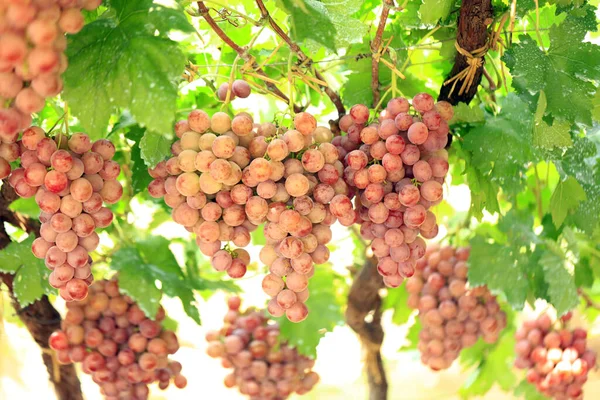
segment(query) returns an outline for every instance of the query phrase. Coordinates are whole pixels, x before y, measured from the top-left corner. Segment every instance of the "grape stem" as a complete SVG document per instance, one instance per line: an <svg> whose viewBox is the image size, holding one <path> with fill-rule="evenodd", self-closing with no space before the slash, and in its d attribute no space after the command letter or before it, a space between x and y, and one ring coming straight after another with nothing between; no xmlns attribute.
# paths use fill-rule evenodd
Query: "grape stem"
<svg viewBox="0 0 600 400"><path fill-rule="evenodd" d="M267 76L262 68L261 69L248 52L247 49L241 47L237 44L224 32L210 15L209 10L206 6L203 1L197 2L199 8L200 14L206 21L214 32L246 62L252 65L252 67L260 77L265 78L264 80L267 87L274 95L289 104L292 105L290 100L274 83L269 81ZM303 108L297 105L293 105L295 112L301 112Z"/></svg>
<svg viewBox="0 0 600 400"><path fill-rule="evenodd" d="M321 81L326 82L326 80L322 73L313 64L313 60L305 54L302 50L283 30L271 16L268 10L262 0L256 0L256 3L261 13L261 19L267 21L272 29L290 48L297 56L301 64L312 69L316 78ZM339 95L328 85L319 84L335 106L339 117L343 116L346 112L345 108Z"/></svg>
<svg viewBox="0 0 600 400"><path fill-rule="evenodd" d="M368 379L369 389L369 400L386 400L388 387L385 368L381 354L381 348L384 336L384 332L381 323L382 309L381 311L382 300L379 294L380 289L383 288L383 281L377 270L377 260L372 257L367 259L364 265L355 277L349 292L347 309L345 314L347 323L358 335L365 354L365 367Z"/></svg>
<svg viewBox="0 0 600 400"><path fill-rule="evenodd" d="M375 37L371 43L372 61L371 73L372 75L371 86L373 94L373 105L379 103L380 97L379 64L380 59L379 56L380 50L382 43L382 38L389 14L391 8L395 5L393 0L383 0L383 7Z"/></svg>
<svg viewBox="0 0 600 400"><path fill-rule="evenodd" d="M580 288L578 290L578 294L582 297L585 302L587 307L590 308L594 308L600 310L600 304L594 302L590 295L585 292Z"/></svg>
<svg viewBox="0 0 600 400"><path fill-rule="evenodd" d="M83 400L81 388L77 373L73 365L61 365L57 374L56 366L49 352L48 339L53 332L61 328L61 319L60 315L50 302L47 295L25 307L21 307L14 291L14 275L7 273L0 273L0 283L6 285L14 310L41 349L43 360L55 389L57 398L61 400ZM4 227L5 222L20 228L33 235L39 236L39 223L9 209L10 204L18 198L16 194L8 182L4 180L0 193L0 251L8 246L11 240Z"/></svg>

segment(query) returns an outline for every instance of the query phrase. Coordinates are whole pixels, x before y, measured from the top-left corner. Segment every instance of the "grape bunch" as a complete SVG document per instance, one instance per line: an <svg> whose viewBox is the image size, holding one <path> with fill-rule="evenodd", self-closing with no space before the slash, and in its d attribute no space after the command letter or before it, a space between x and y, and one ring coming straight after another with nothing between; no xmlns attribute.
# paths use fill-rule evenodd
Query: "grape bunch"
<svg viewBox="0 0 600 400"><path fill-rule="evenodd" d="M226 368L233 368L233 371L224 378L224 385L229 388L237 387L240 392L253 400L282 400L287 398L293 393L304 394L310 391L319 381L319 375L311 370L314 365L314 360L302 355L295 349L280 340L280 333L278 325L269 321L262 312L250 310L240 312L241 301L239 297L231 297L228 301L229 310L224 318L224 326L218 331L212 331L205 334L208 342L207 354L214 358L220 358L222 366Z"/></svg>
<svg viewBox="0 0 600 400"><path fill-rule="evenodd" d="M0 179L6 178L10 173L10 162L17 160L5 157L3 153L8 151L7 147L16 142L20 132L31 125L31 114L42 110L46 98L58 95L62 91L63 83L60 75L67 69L67 59L64 53L67 45L65 33L74 34L81 30L85 22L81 10L94 10L101 4L102 0L36 0L32 1L14 0L0 0L0 97L3 103L0 107Z"/></svg>
<svg viewBox="0 0 600 400"><path fill-rule="evenodd" d="M474 345L481 336L486 343L493 343L497 341L501 330L506 327L506 315L500 308L495 298L485 286L470 288L467 281L467 261L470 252L469 248L454 248L450 246L441 247L436 244L430 244L423 258L417 261L414 275L407 280L406 287L409 293L408 306L418 310L422 328L419 334L418 348L421 354L421 361L433 370L447 369L458 356L461 349Z"/></svg>
<svg viewBox="0 0 600 400"><path fill-rule="evenodd" d="M515 367L527 370L526 379L536 386L537 390L546 396L556 399L564 400L573 399L583 399L583 385L587 380L588 372L596 366L596 353L587 347L587 333L585 329L577 328L571 330L554 327L551 318L546 314L542 314L537 319L525 321L515 334L516 341L515 350L516 354ZM566 323L570 317L568 313L562 320Z"/></svg>
<svg viewBox="0 0 600 400"><path fill-rule="evenodd" d="M156 198L164 198L166 204L173 208L173 220L196 234L196 241L201 251L211 258L212 266L219 271L226 271L231 278L239 278L245 275L250 259L248 252L244 249L250 242L250 233L263 223L267 245L261 250L260 258L269 268L270 272L263 280L263 290L270 296L269 311L276 316L286 315L290 321L299 322L307 318L308 310L304 303L308 297L308 280L314 272L314 264L324 264L329 258L329 251L326 246L332 235L330 227L336 220L329 208L337 194L348 194L348 188L341 177L343 167L336 148L330 142L332 134L329 129L317 126L315 118L307 113L298 113L294 119L294 129L284 130L270 123L256 124L248 113L240 113L232 119L221 111L211 116L199 109L189 114L188 119L177 123L175 131L179 139L172 146L173 157L148 171L154 179L149 185L149 194ZM232 250L231 243L238 248Z"/></svg>
<svg viewBox="0 0 600 400"><path fill-rule="evenodd" d="M251 93L251 87L246 81L242 80L234 80L230 86L228 81L220 85L217 91L217 95L220 101L226 101L228 90L229 92L229 100L231 101L237 97L242 98L247 98Z"/></svg>
<svg viewBox="0 0 600 400"><path fill-rule="evenodd" d="M44 259L46 265L52 272L49 277L50 284L59 290L61 297L67 301L83 300L88 295L88 287L93 280L90 253L97 248L100 239L95 229L108 227L113 219L113 212L102 204L114 204L122 197L123 189L117 178L120 172L120 165L112 159L115 153L115 147L110 141L102 139L92 143L85 133L75 133L69 138L61 134L51 139L41 128L33 126L24 131L19 144L23 151L20 157L21 168L15 169L7 180L19 196L25 198L34 197L40 209L40 236L32 243L32 251L37 258Z"/></svg>
<svg viewBox="0 0 600 400"><path fill-rule="evenodd" d="M372 240L371 247L378 260L378 269L387 287L396 287L413 274L417 260L423 256L426 248L423 238L430 239L437 235L438 229L435 215L428 209L442 201L444 178L448 171L448 155L445 149L448 139L448 122L453 116L452 106L446 102L435 103L430 95L424 93L414 96L412 106L406 98L392 98L377 120L369 123L369 108L364 105L355 105L340 121L340 128L347 135L335 137L332 142L337 148L344 165L343 179L355 192L355 205L353 209L351 196L338 196L331 205L332 211L342 224L348 226L357 221L361 225L360 232L365 239Z"/></svg>
<svg viewBox="0 0 600 400"><path fill-rule="evenodd" d="M164 309L160 307L155 319L147 318L143 311L130 297L120 294L117 279L96 281L90 288L90 296L81 302L67 303L68 310L60 330L52 333L49 339L49 346L56 351L58 361L63 364L74 363L81 363L83 372L91 376L107 400L142 400L150 398L148 385L158 381L160 389L165 390L172 380L176 387L181 388L187 386L187 380L181 373L182 367L179 362L169 360L169 355L175 354L180 347L175 333L162 327L161 323L165 317Z"/></svg>

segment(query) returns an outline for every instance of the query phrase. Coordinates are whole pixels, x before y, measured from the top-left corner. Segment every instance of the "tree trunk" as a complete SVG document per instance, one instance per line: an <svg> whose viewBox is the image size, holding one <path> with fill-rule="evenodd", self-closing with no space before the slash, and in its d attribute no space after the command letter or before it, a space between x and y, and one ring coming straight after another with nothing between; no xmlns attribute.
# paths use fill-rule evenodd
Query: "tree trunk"
<svg viewBox="0 0 600 400"><path fill-rule="evenodd" d="M42 350L42 358L49 373L50 379L54 386L58 400L83 400L80 384L74 365L58 365L56 360L52 356L48 344L48 339L53 332L61 328L61 316L46 296L26 307L21 307L13 291L13 282L14 276L10 274L0 273L0 283L4 283L8 288L12 304L18 316ZM39 230L39 225L7 209L11 202L15 200L17 196L5 181L0 194L0 251L10 244L10 239L4 227L5 222L18 226L34 234Z"/></svg>
<svg viewBox="0 0 600 400"><path fill-rule="evenodd" d="M492 9L491 0L463 0L461 5L460 12L458 19L457 41L460 47L470 52L482 47L487 43L487 30L488 26L492 21ZM483 65L477 70L470 88L460 95L458 93L463 81L459 79L451 96L450 93L453 83L446 85L442 85L438 99L447 101L454 105L460 102L469 103L475 96L482 78L483 70ZM449 75L446 79L447 80L455 76L469 66L467 61L467 57L457 52L454 65Z"/></svg>
<svg viewBox="0 0 600 400"><path fill-rule="evenodd" d="M348 297L348 304L346 312L346 320L348 324L358 335L365 354L365 367L368 379L369 389L369 400L386 400L388 387L385 369L380 351L384 336L381 324L381 304L382 300L378 292L383 286L383 281L377 270L375 258L369 258L356 276L350 290Z"/></svg>

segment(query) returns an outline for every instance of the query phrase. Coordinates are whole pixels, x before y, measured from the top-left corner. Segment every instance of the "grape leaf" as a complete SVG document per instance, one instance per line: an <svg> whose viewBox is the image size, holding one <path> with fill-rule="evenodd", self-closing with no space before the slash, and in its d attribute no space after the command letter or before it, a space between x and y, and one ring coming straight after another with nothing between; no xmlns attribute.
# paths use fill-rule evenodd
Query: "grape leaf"
<svg viewBox="0 0 600 400"><path fill-rule="evenodd" d="M571 126L570 122L555 120L551 126L546 123L543 119L544 114L547 107L547 102L545 94L543 90L541 90L538 100L538 104L534 119L533 142L534 146L552 150L554 147L563 148L571 147L573 143L569 132Z"/></svg>
<svg viewBox="0 0 600 400"><path fill-rule="evenodd" d="M18 212L22 214L33 218L37 218L40 213L40 209L36 202L34 197L30 198L19 198L10 204L9 209L12 211Z"/></svg>
<svg viewBox="0 0 600 400"><path fill-rule="evenodd" d="M285 9L290 17L291 36L298 42L304 42L307 40L312 40L322 45L331 50L336 51L334 44L336 42L337 30L328 13L326 7L322 2L315 0L277 0L278 3L281 8Z"/></svg>
<svg viewBox="0 0 600 400"><path fill-rule="evenodd" d="M406 342L402 345L398 351L416 350L419 340L419 334L422 329L421 323L417 317L414 322L409 329L408 333L406 335Z"/></svg>
<svg viewBox="0 0 600 400"><path fill-rule="evenodd" d="M514 249L508 246L496 243L490 243L480 236L475 236L471 241L471 252L469 260L469 266L468 277L469 283L475 286L482 285L487 285L492 292L501 291L506 295L508 301L513 308L518 309L522 309L527 296L528 284L526 273L524 267L527 263L527 257Z"/></svg>
<svg viewBox="0 0 600 400"><path fill-rule="evenodd" d="M421 21L425 24L430 25L434 25L441 19L445 19L449 14L451 10L455 0L423 0L423 4L419 7L419 12L421 16Z"/></svg>
<svg viewBox="0 0 600 400"><path fill-rule="evenodd" d="M403 325L408 321L413 311L407 305L407 301L409 294L404 284L400 287L393 289L388 289L386 297L385 297L382 309L385 310L389 309L393 310L392 322L397 325Z"/></svg>
<svg viewBox="0 0 600 400"><path fill-rule="evenodd" d="M550 250L545 251L540 259L540 263L543 268L545 279L548 285L548 290L547 292L550 302L556 310L558 315L561 316L578 305L579 299L575 282L574 272L567 270L567 266L565 256L560 248L553 242L547 241Z"/></svg>
<svg viewBox="0 0 600 400"><path fill-rule="evenodd" d="M464 138L463 147L471 153L471 165L483 175L488 176L490 181L501 186L508 195L515 195L521 190L526 169L525 165L534 160L535 153L532 147L532 116L522 113L525 106L521 100L515 95L511 94L505 99L501 113L486 120L486 124L472 128Z"/></svg>
<svg viewBox="0 0 600 400"><path fill-rule="evenodd" d="M564 180L568 176L575 178L585 193L586 199L581 201L572 215L568 216L569 220L582 230L590 234L594 231L600 222L600 204L597 200L600 196L600 152L598 140L599 132L589 133L587 137L576 139L573 147L569 148L562 158L554 162Z"/></svg>
<svg viewBox="0 0 600 400"><path fill-rule="evenodd" d="M54 290L48 285L48 278L50 271L44 266L44 261L36 258L31 251L31 245L36 237L30 236L22 242L12 242L0 252L0 272L9 273L15 275L14 280L14 293L21 307L25 307L40 299L44 295L51 294Z"/></svg>
<svg viewBox="0 0 600 400"><path fill-rule="evenodd" d="M592 110L592 116L595 121L600 121L600 90L597 90L592 100L593 109Z"/></svg>
<svg viewBox="0 0 600 400"><path fill-rule="evenodd" d="M337 289L342 278L338 276L324 266L318 266L315 270L315 275L311 278L310 287L310 296L306 303L309 310L309 314L306 320L301 323L293 323L287 320L286 316L279 318L279 322L282 336L292 345L297 347L300 353L312 357L316 356L316 349L322 336L328 331L332 331L335 326L340 326L344 324L344 317L341 311L342 300L340 294Z"/></svg>
<svg viewBox="0 0 600 400"><path fill-rule="evenodd" d="M586 195L583 189L576 179L570 176L566 180L559 182L554 191L550 200L550 204L552 219L556 227L560 227L569 212L577 209L580 203L586 200Z"/></svg>
<svg viewBox="0 0 600 400"><path fill-rule="evenodd" d="M139 125L135 125L127 132L127 138L135 142L135 144L131 148L131 157L130 161L131 167L131 174L132 186L134 194L143 192L147 189L148 185L153 179L148 173L148 169L141 155L141 148L140 143L145 133L145 129L138 126Z"/></svg>
<svg viewBox="0 0 600 400"><path fill-rule="evenodd" d="M69 67L64 75L65 83L64 95L73 112L93 139L104 136L112 112L118 107L127 108L141 125L158 132L170 132L175 115L177 96L177 80L184 69L185 59L176 42L168 38L169 29L186 29L182 21L186 16L174 17L177 13L184 13L181 9L175 11L154 4L152 0L112 0L111 5L115 12L109 13L84 27L80 33L70 36L67 52Z"/></svg>
<svg viewBox="0 0 600 400"><path fill-rule="evenodd" d="M335 40L335 48L339 49L344 48L354 43L361 43L363 36L368 32L368 26L358 19L351 16L361 9L361 2L354 0L320 0L325 7L326 14L330 19L336 29Z"/></svg>
<svg viewBox="0 0 600 400"><path fill-rule="evenodd" d="M164 160L171 155L171 139L165 135L153 132L147 130L144 134L139 144L141 152L140 155L148 167L155 167L160 162Z"/></svg>
<svg viewBox="0 0 600 400"><path fill-rule="evenodd" d="M593 286L594 280L594 272L590 265L590 260L587 258L581 258L575 265L575 285L578 287L584 287L589 288Z"/></svg>
<svg viewBox="0 0 600 400"><path fill-rule="evenodd" d="M461 388L460 393L463 398L470 398L476 396L482 396L490 390L493 385L497 384L505 391L513 387L516 382L516 377L512 370L515 340L512 334L505 332L496 344L490 345L481 340L472 347L461 351L461 363L473 364L474 360L478 364L476 369L467 379ZM482 353L484 356L482 360Z"/></svg>
<svg viewBox="0 0 600 400"><path fill-rule="evenodd" d="M458 105L454 106L454 115L449 124L464 123L471 123L484 122L485 120L484 113L480 106L476 105L471 107L465 103L460 102Z"/></svg>
<svg viewBox="0 0 600 400"><path fill-rule="evenodd" d="M600 79L600 54L599 47L589 42L583 42L587 30L596 30L596 24L592 6L586 6L569 13L561 25L553 25L550 30L550 46L546 54L529 35L519 35L520 43L514 43L506 52L503 58L513 77L513 88L526 99L533 93L544 90L547 96L548 112L556 118L591 125L592 97L596 90L593 82Z"/></svg>
<svg viewBox="0 0 600 400"><path fill-rule="evenodd" d="M153 236L136 242L136 247L126 247L117 251L112 258L112 268L119 271L119 284L122 291L130 296L139 303L141 309L150 317L156 315L163 292L170 297L176 297L180 299L184 309L188 315L199 324L200 318L195 302L192 285L179 266L169 247L169 241L162 237ZM161 281L161 289L156 288L156 280Z"/></svg>
<svg viewBox="0 0 600 400"><path fill-rule="evenodd" d="M524 378L519 385L514 389L514 394L520 398L527 400L549 400L551 399L541 394L534 385L530 383Z"/></svg>

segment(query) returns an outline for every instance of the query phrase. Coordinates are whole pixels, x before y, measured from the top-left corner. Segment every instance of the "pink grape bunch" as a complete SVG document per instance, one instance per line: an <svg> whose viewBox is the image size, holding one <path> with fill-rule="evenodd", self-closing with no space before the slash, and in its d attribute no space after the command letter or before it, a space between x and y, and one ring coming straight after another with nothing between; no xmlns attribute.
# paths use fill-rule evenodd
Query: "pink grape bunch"
<svg viewBox="0 0 600 400"><path fill-rule="evenodd" d="M356 193L354 208L350 196L339 196L331 206L332 211L342 224L348 226L356 222L361 224L360 232L365 239L372 240L371 247L378 260L378 269L387 287L398 287L404 279L412 276L417 260L423 256L426 248L423 238L430 239L437 235L438 227L435 215L428 209L443 200L443 182L449 168L448 157L445 147L448 141L448 122L453 116L452 105L443 101L436 103L430 95L422 93L414 97L411 105L406 98L392 98L377 120L369 122L370 114L368 107L360 104L352 107L349 114L340 119L340 129L348 134L334 138L332 143L337 147L344 166L343 179Z"/></svg>
<svg viewBox="0 0 600 400"><path fill-rule="evenodd" d="M279 326L266 318L264 313L252 310L240 311L241 301L239 297L228 298L228 311L224 318L224 326L218 331L210 331L205 335L208 342L207 353L210 357L221 359L221 363L224 368L233 368L232 372L225 377L224 383L227 388L237 387L240 392L253 400L284 400L294 393L301 395L310 391L319 381L319 375L313 371L314 360L298 353L298 351L281 340Z"/></svg>
<svg viewBox="0 0 600 400"><path fill-rule="evenodd" d="M250 233L263 223L267 244L260 253L260 258L269 268L270 272L263 280L263 290L272 297L268 310L275 316L286 315L292 322L300 322L308 316L308 310L304 303L308 297L308 280L314 272L314 264L324 264L330 257L326 245L332 237L330 226L336 221L329 209L330 203L337 193L348 194L348 188L341 177L343 167L338 158L338 151L330 142L332 134L329 129L317 126L315 118L307 113L297 114L294 119L294 129L282 130L271 123L255 124L248 113L240 113L232 119L226 113L218 112L211 117L199 109L189 114L188 120L178 122L174 130L179 138L172 147L173 157L148 171L154 179L149 186L149 194L156 198L164 198L166 204L173 208L173 220L196 234L196 241L201 251L211 258L212 266L219 271L226 271L231 278L239 278L245 275L250 259L248 252L244 249L250 242ZM238 248L232 250L231 243Z"/></svg>
<svg viewBox="0 0 600 400"><path fill-rule="evenodd" d="M65 33L72 34L79 32L83 27L85 22L81 10L94 10L101 4L102 0L0 0L0 98L3 104L0 108L0 179L6 178L11 170L9 162L17 160L11 157L6 157L6 145L14 144L17 140L20 132L31 125L31 114L41 111L47 98L56 96L62 91L63 85L61 74L67 69L67 59L64 53L67 45Z"/></svg>
<svg viewBox="0 0 600 400"><path fill-rule="evenodd" d="M242 98L246 98L250 96L251 92L251 87L246 81L237 79L233 81L231 85L227 82L220 85L217 91L217 95L220 101L226 101L228 90L229 92L229 100L231 101L237 97Z"/></svg>
<svg viewBox="0 0 600 400"><path fill-rule="evenodd" d="M84 301L67 303L68 311L62 323L62 329L52 333L49 339L49 346L56 351L58 361L62 364L81 363L83 372L92 376L93 381L100 386L101 392L107 400L144 400L149 398L149 385L157 381L161 390L166 389L172 380L176 387L183 388L187 385L187 380L181 373L182 367L180 363L169 359L169 355L175 354L180 347L176 334L161 325L166 313L161 306L155 318L149 318L132 299L120 293L117 279L95 281L90 288L90 294Z"/></svg>
<svg viewBox="0 0 600 400"><path fill-rule="evenodd" d="M47 136L43 129L33 126L24 131L19 144L22 149L20 160L21 167L12 172L7 181L21 198L34 198L41 211L39 219L42 223L39 237L32 243L32 252L37 258L44 259L47 267L52 271L49 277L50 284L59 290L60 296L67 301L81 301L88 295L88 287L93 280L90 252L94 251L100 242L96 229L109 227L113 219L113 212L102 204L114 204L120 200L124 189L117 180L121 169L119 164L112 159L115 153L115 147L110 141L103 139L92 142L85 133L75 133L69 138L61 133L52 138Z"/></svg>
<svg viewBox="0 0 600 400"><path fill-rule="evenodd" d="M565 400L574 399L579 400L583 399L583 385L587 381L589 371L596 367L597 355L593 350L588 348L587 341L587 331L581 327L570 330L565 327L559 328L555 327L550 317L544 313L536 319L525 321L515 334L516 343L515 348L516 357L515 368L526 370L526 380L535 385L538 391L544 395L556 399ZM562 318L563 323L567 322L571 317L570 313Z"/></svg>
<svg viewBox="0 0 600 400"><path fill-rule="evenodd" d="M419 334L418 346L423 364L436 371L449 368L462 350L475 344L480 337L487 343L494 343L498 340L500 333L506 326L506 315L501 309L496 299L485 286L470 288L467 279L467 262L471 249L464 247L456 248L449 246L441 247L437 244L430 244L426 251L425 256L417 261L414 275L406 280L406 288L409 293L408 306L418 310L422 328Z"/></svg>

